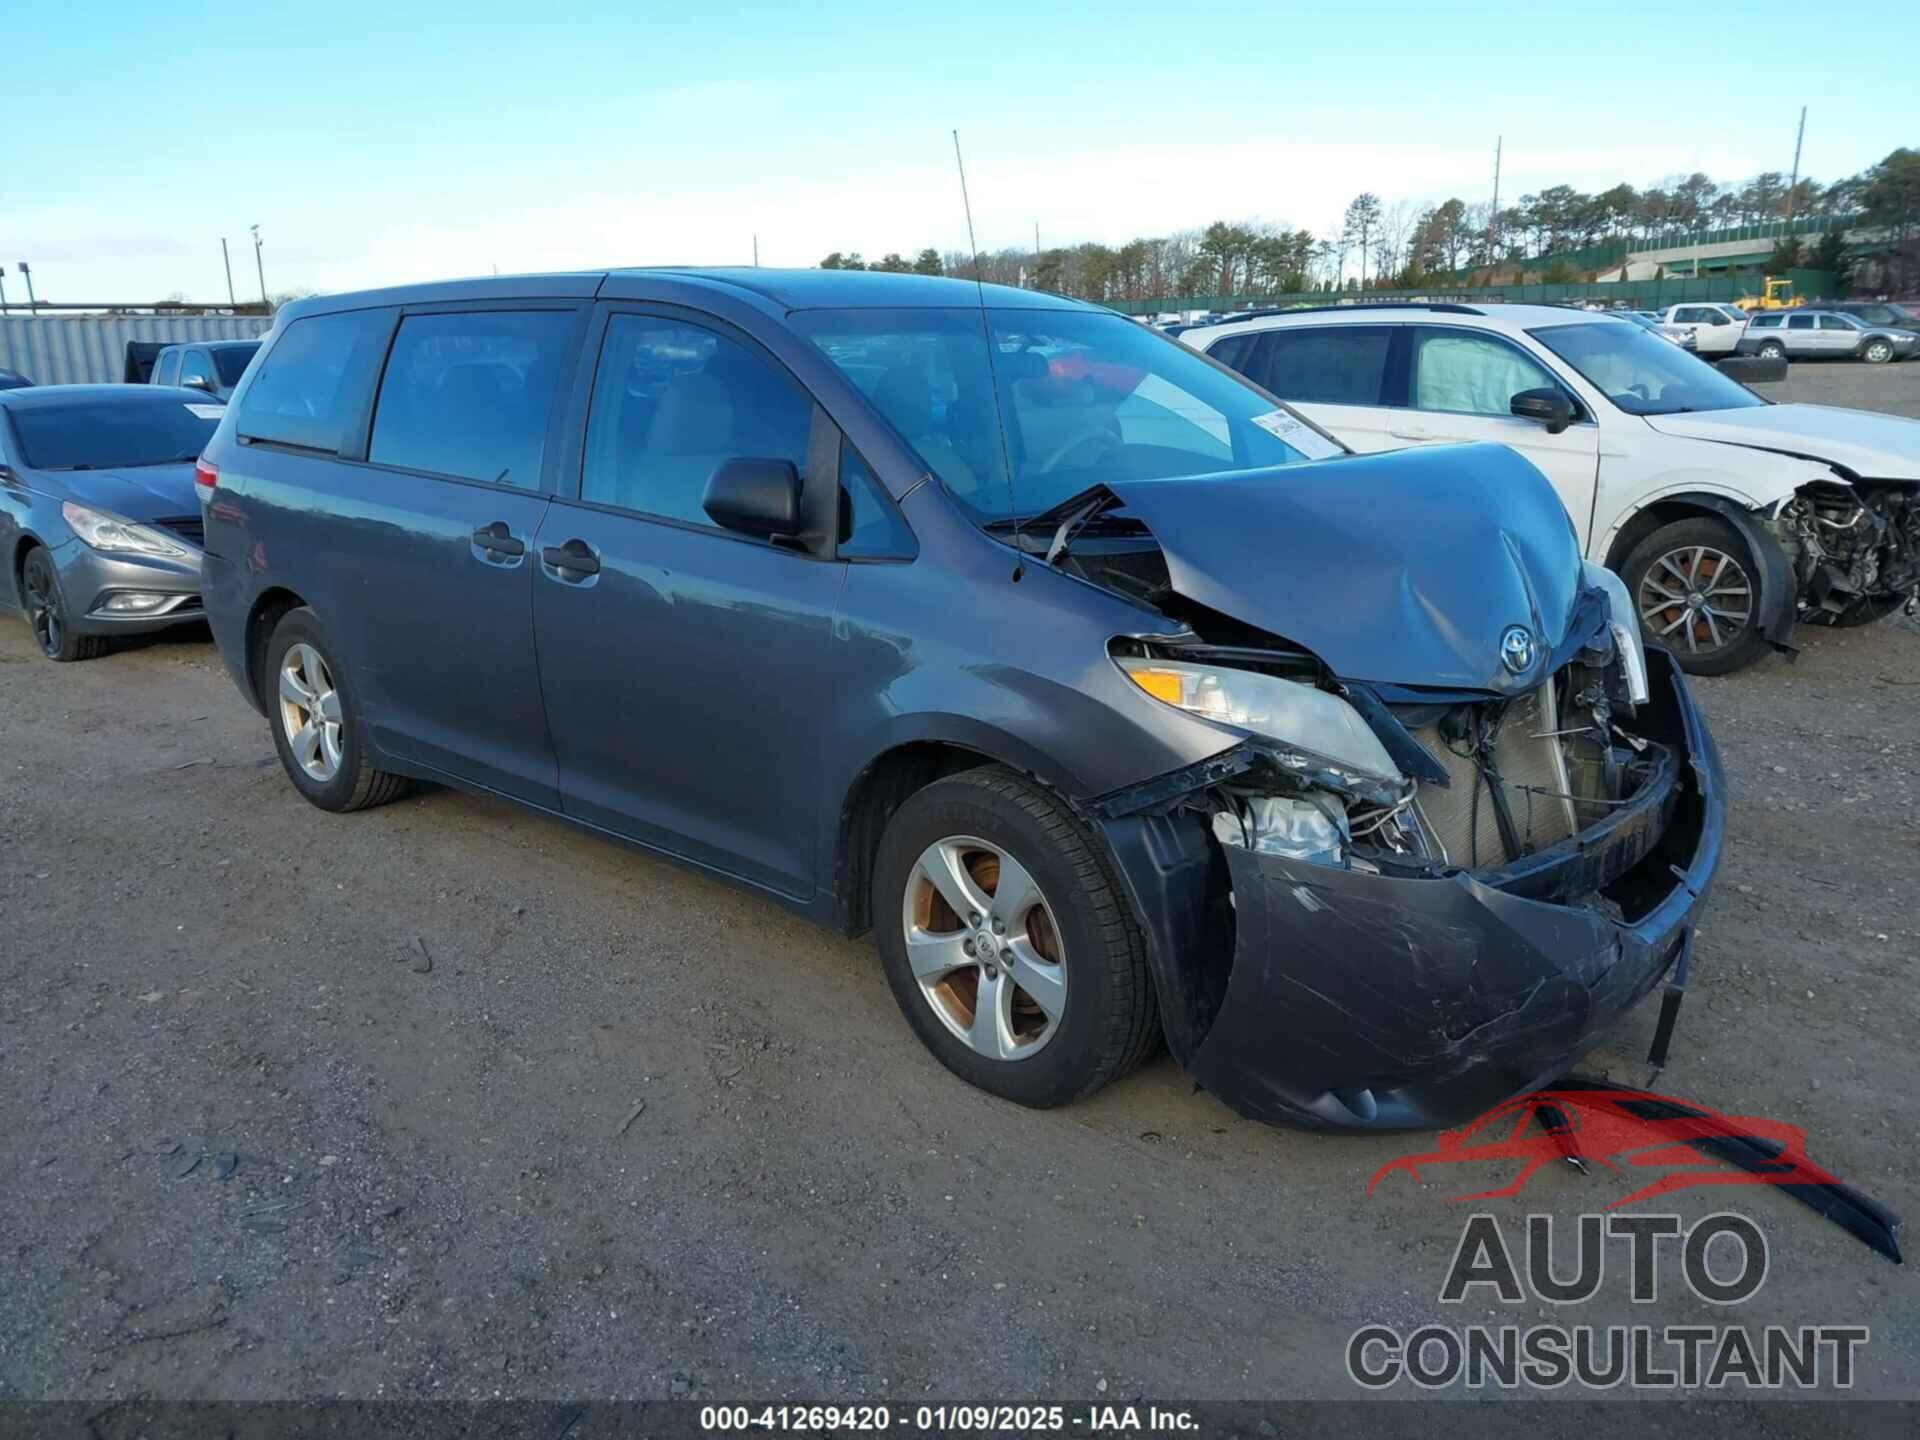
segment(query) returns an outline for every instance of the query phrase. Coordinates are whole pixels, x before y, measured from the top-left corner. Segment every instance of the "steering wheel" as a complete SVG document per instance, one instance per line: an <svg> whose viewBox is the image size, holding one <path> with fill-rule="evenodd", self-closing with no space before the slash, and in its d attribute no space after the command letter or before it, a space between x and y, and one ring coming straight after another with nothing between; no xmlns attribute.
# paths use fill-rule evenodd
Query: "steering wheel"
<svg viewBox="0 0 1920 1440"><path fill-rule="evenodd" d="M1122 443L1118 437L1106 431L1095 431L1080 434L1063 443L1050 452L1039 467L1040 473L1048 473L1063 466L1068 457L1083 449L1091 448L1093 453L1082 463L1086 466L1094 465L1111 452L1117 451Z"/></svg>

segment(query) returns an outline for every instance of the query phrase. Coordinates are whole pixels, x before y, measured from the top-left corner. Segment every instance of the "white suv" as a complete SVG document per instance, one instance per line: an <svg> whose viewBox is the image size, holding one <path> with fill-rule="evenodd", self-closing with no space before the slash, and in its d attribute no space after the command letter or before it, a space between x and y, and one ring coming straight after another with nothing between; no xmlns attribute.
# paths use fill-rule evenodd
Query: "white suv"
<svg viewBox="0 0 1920 1440"><path fill-rule="evenodd" d="M1734 354L1745 327L1746 317L1736 309L1709 303L1675 304L1653 313L1656 319L1668 325L1681 328L1693 336L1695 353L1704 356L1726 356Z"/></svg>
<svg viewBox="0 0 1920 1440"><path fill-rule="evenodd" d="M1435 303L1298 310L1184 331L1179 340L1234 368L1359 452L1459 441L1498 441L1512 446L1542 470L1558 490L1588 556L1617 571L1629 586L1648 637L1671 647L1690 671L1714 675L1738 669L1773 647L1788 650L1796 620L1862 625L1910 602L1920 588L1920 420L1819 406L1772 404L1694 356L1637 326L1601 313L1546 306Z"/></svg>

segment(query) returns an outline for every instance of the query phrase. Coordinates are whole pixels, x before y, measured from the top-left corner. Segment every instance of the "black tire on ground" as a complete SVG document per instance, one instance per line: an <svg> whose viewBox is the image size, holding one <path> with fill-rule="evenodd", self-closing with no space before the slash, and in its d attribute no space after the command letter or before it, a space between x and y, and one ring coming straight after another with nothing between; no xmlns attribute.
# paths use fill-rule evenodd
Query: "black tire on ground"
<svg viewBox="0 0 1920 1440"><path fill-rule="evenodd" d="M258 681L277 750L286 773L300 794L316 807L333 812L350 812L385 804L407 793L408 778L376 769L371 762L351 683L316 614L308 607L288 611L277 623L266 649L266 666ZM306 644L318 653L330 673L340 702L340 763L334 774L324 782L307 773L295 758L285 724L278 689L281 668L288 651L297 644Z"/></svg>
<svg viewBox="0 0 1920 1440"><path fill-rule="evenodd" d="M36 546L27 553L22 565L21 586L23 606L36 641L45 657L58 662L84 661L96 658L107 649L106 636L76 634L51 554L44 547Z"/></svg>
<svg viewBox="0 0 1920 1440"><path fill-rule="evenodd" d="M1712 516L1698 516L1664 525L1634 547L1619 571L1635 606L1646 639L1669 647L1685 672L1703 675L1723 675L1745 668L1769 648L1756 623L1763 610L1759 567L1744 536L1727 521ZM1659 567L1658 584L1681 594L1672 570L1660 564L1666 558L1683 573L1696 566L1705 588L1712 590L1718 565L1708 554L1730 557L1746 574L1747 596L1721 596L1724 607L1732 609L1737 598L1746 599L1747 622L1736 631L1723 619L1684 619L1685 602L1662 609L1650 620L1647 612L1658 595L1649 588L1649 575ZM1721 631L1721 643L1712 643L1714 629Z"/></svg>
<svg viewBox="0 0 1920 1440"><path fill-rule="evenodd" d="M873 887L876 938L888 981L908 1022L935 1057L968 1083L1025 1106L1051 1107L1086 1097L1136 1067L1160 1041L1158 1013L1141 929L1104 853L1079 821L1048 792L1010 769L993 765L936 781L910 796L892 816L878 846ZM1064 1007L1053 1036L1030 1057L1006 1060L979 1054L947 1028L920 987L908 957L903 913L916 865L927 848L949 837L971 837L997 847L1029 871L1054 915L1066 978Z"/></svg>
<svg viewBox="0 0 1920 1440"><path fill-rule="evenodd" d="M1784 355L1763 357L1755 355L1726 357L1715 361L1715 366L1730 378L1745 385L1775 383L1786 380L1790 372L1789 362Z"/></svg>
<svg viewBox="0 0 1920 1440"><path fill-rule="evenodd" d="M1854 628L1872 624L1902 609L1908 601L1908 594L1901 593L1893 595L1876 595L1864 597L1838 612L1819 612L1807 618L1814 622L1837 628Z"/></svg>
<svg viewBox="0 0 1920 1440"><path fill-rule="evenodd" d="M1861 349L1860 356L1865 363L1874 364L1884 364L1893 359L1894 349L1890 341L1880 338L1870 339Z"/></svg>

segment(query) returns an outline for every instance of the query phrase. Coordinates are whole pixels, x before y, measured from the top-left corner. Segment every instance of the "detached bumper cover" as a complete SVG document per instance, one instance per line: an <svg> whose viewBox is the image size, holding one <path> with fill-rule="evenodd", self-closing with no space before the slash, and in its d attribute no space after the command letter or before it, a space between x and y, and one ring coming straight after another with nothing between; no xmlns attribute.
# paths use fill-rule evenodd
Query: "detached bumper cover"
<svg viewBox="0 0 1920 1440"><path fill-rule="evenodd" d="M1648 733L1674 749L1678 764L1634 812L1496 875L1401 879L1331 868L1233 847L1202 849L1161 820L1110 822L1108 832L1149 928L1169 1045L1196 1083L1255 1119L1322 1128L1388 1130L1452 1125L1564 1074L1612 1022L1659 983L1674 961L1719 863L1725 820L1724 781L1717 753L1670 654L1649 653L1653 698L1640 714ZM1194 899L1223 862L1233 889L1231 965L1205 954L1222 927L1191 919Z"/></svg>

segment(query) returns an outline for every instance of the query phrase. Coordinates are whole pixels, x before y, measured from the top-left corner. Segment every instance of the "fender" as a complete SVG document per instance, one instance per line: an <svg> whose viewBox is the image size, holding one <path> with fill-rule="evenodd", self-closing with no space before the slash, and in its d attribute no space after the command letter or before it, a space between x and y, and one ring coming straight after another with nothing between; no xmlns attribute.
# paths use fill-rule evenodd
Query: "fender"
<svg viewBox="0 0 1920 1440"><path fill-rule="evenodd" d="M1798 653L1790 643L1797 617L1798 586L1778 541L1761 525L1759 513L1716 495L1699 494L1688 497L1694 502L1721 515L1739 531L1760 569L1761 597L1757 619L1761 634L1774 646L1791 657Z"/></svg>
<svg viewBox="0 0 1920 1440"><path fill-rule="evenodd" d="M1757 451L1747 452L1754 464L1736 472L1724 466L1692 467L1665 472L1635 490L1631 500L1620 508L1602 529L1597 513L1588 556L1604 564L1622 530L1642 511L1664 501L1682 499L1728 503L1748 512L1763 512L1790 500L1804 486L1813 482L1844 483L1830 468Z"/></svg>

